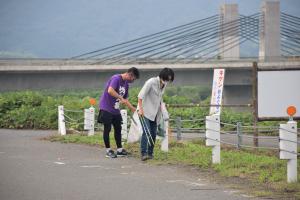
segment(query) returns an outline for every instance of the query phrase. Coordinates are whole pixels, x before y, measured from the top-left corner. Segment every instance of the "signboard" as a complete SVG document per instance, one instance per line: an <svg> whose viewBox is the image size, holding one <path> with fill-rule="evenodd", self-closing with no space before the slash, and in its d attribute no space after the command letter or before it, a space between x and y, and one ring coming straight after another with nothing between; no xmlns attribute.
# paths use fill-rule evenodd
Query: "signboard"
<svg viewBox="0 0 300 200"><path fill-rule="evenodd" d="M288 118L286 111L289 106L295 106L297 110L294 116L296 118L300 118L300 70L292 70L286 71L280 70L274 71L258 71L257 82L257 87L258 119L262 120L265 119L273 119Z"/></svg>
<svg viewBox="0 0 300 200"><path fill-rule="evenodd" d="M91 130L93 128L94 124L93 122L94 118L94 113L92 113L90 109L84 109L84 130Z"/></svg>
<svg viewBox="0 0 300 200"><path fill-rule="evenodd" d="M218 105L216 106L211 106L210 109L210 115L217 114L219 114L220 116L221 111L222 97L223 89L225 74L225 69L214 69L214 73L212 89L211 101L211 105ZM219 105L221 106L218 106Z"/></svg>

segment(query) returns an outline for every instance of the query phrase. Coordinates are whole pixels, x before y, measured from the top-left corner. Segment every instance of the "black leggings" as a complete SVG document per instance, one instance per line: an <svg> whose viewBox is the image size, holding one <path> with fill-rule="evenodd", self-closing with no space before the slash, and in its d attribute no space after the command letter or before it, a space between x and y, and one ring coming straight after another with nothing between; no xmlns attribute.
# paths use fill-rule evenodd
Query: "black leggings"
<svg viewBox="0 0 300 200"><path fill-rule="evenodd" d="M122 120L121 114L117 114L117 115L111 113L103 110L101 110L98 117L98 122L104 124L103 138L105 145L106 148L110 148L110 141L109 134L111 130L111 126L113 125L114 129L114 135L117 148L122 148L121 138L121 134L122 126L121 128Z"/></svg>

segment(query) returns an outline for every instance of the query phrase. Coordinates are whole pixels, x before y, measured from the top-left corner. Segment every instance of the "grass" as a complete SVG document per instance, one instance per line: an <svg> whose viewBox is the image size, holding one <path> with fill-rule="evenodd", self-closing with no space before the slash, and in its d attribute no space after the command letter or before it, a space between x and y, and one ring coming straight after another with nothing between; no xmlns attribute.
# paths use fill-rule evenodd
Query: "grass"
<svg viewBox="0 0 300 200"><path fill-rule="evenodd" d="M68 134L64 136L56 135L52 135L42 139L48 140L52 142L70 143L84 144L93 145L100 145L100 147L104 147L103 139L101 135L100 134L96 134L93 136L88 137L84 134Z"/></svg>
<svg viewBox="0 0 300 200"><path fill-rule="evenodd" d="M169 152L167 153L161 151L158 144L156 144L154 155L154 160L149 162L155 164L175 164L193 166L203 170L211 171L212 175L217 179L224 178L226 179L226 184L230 184L234 178L234 184L245 185L241 188L252 195L263 197L268 197L272 196L282 198L300 199L300 182L290 184L286 183L286 161L278 159L277 153L264 150L259 151L243 150L238 150L228 147L222 147L221 154L221 164L212 164L211 153L211 148L206 147L202 141L192 141L179 143L175 141L171 141L169 147ZM56 141L64 143L80 143L104 147L102 136L99 133L89 137L83 134L69 134L65 136L53 135L45 139L52 141ZM139 144L124 144L124 146L134 157L139 157ZM298 180L300 180L300 174L298 171ZM300 163L298 159L298 167Z"/></svg>

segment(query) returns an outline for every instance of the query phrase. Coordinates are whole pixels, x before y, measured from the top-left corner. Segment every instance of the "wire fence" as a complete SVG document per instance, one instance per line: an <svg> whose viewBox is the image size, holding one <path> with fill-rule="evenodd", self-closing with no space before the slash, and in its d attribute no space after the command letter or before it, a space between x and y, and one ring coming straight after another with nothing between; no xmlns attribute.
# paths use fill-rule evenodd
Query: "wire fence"
<svg viewBox="0 0 300 200"><path fill-rule="evenodd" d="M205 121L216 123L215 121L207 119L199 118L201 119L181 119L179 116L175 119L169 119L174 122L176 126L170 127L172 133L174 133L170 136L179 140L187 140L198 139L216 141L222 144L229 145L238 148L264 149L269 150L285 151L294 154L300 155L300 154L296 152L292 152L281 149L278 147L274 147L270 145L270 144L278 146L280 141L285 141L297 144L300 144L299 140L297 142L290 140L284 139L280 139L279 135L279 131L283 130L289 133L299 135L299 128L297 134L291 131L286 129L274 126L244 126L239 123L235 124L223 122L218 122L223 126L225 125L234 128L234 131L220 130L216 130L208 128L192 128L182 127L183 122L202 122L202 124L205 124ZM215 139L206 137L205 133L207 130L215 132L219 132L222 136L220 140ZM253 146L246 144L245 139L257 139L264 142L258 146ZM253 135L256 129L258 133L275 132L277 136L257 136ZM226 139L221 139L226 136L231 137ZM246 133L243 129L247 129ZM263 145L268 143L269 145ZM273 140L273 143L270 142ZM249 141L246 143L250 143Z"/></svg>
<svg viewBox="0 0 300 200"><path fill-rule="evenodd" d="M217 122L213 120L201 118L181 119L179 116L175 119L170 119L169 121L175 122L175 127L169 127L171 132L170 137L176 138L176 140L191 140L198 139L215 141L221 144L229 145L235 147L239 149L242 148L261 149L272 150L285 151L292 154L296 154L299 156L300 154L296 152L292 152L268 145L264 145L270 143L270 140L274 140L272 144L279 146L278 144L280 141L284 141L296 144L300 144L298 140L296 142L288 139L284 139L279 137L279 131L282 130L288 133L299 135L299 128L297 133L281 127L271 126L243 126L239 121L235 124L224 122ZM78 133L83 133L83 127L87 122L91 121L95 124L94 129L96 131L103 131L104 129L103 125L99 123L94 119L92 120L84 118L84 110L74 110L64 109L65 113L63 114L65 123L67 124L68 128ZM186 127L186 124L183 128L183 123L187 123L197 123L202 125L208 123L206 122L217 123L223 126L228 126L234 129L229 131L227 130L216 130L207 127L203 128ZM254 131L248 131L252 129L255 130L259 133L264 133L267 131L275 131L277 136L257 136L253 135ZM217 132L221 134L220 140L210 138L205 135L206 131ZM264 140L268 142L261 142L259 146L253 146L249 145L249 141L244 141L247 139L257 139L260 141ZM122 126L122 132L126 132L128 137L128 131L131 124L131 120L130 116L125 115L127 116L127 127ZM248 130L245 133L244 129Z"/></svg>
<svg viewBox="0 0 300 200"><path fill-rule="evenodd" d="M100 123L98 123L97 119L90 119L82 117L83 116L85 111L83 110L76 110L64 109L65 112L67 112L63 114L64 118L64 122L69 126L65 127L69 130L71 130L78 133L83 134L85 133L84 129L84 125L87 125L86 121L87 122L93 122L94 124L94 130L97 131L103 132L104 130L104 125ZM122 127L121 131L123 132L124 130L126 133L130 125L130 123L129 123L127 128ZM130 121L130 117L128 117L127 119L128 123ZM72 114L72 118L71 116Z"/></svg>

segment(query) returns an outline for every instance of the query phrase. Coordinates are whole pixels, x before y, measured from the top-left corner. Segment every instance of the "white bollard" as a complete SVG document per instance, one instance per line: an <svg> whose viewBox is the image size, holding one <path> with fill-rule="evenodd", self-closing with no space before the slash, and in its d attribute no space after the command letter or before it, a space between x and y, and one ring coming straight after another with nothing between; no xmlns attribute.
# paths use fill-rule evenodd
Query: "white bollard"
<svg viewBox="0 0 300 200"><path fill-rule="evenodd" d="M280 155L280 159L286 159L288 160L287 165L287 182L289 183L293 182L297 182L297 122L293 121L290 121L286 123L288 124L280 124L279 138L280 142L279 143Z"/></svg>
<svg viewBox="0 0 300 200"><path fill-rule="evenodd" d="M168 146L169 140L168 142L169 137L168 132L169 134L169 121L170 117L165 103L162 103L161 105L162 119L164 120L164 124L165 136L162 141L161 144L161 150L165 152L168 152Z"/></svg>
<svg viewBox="0 0 300 200"><path fill-rule="evenodd" d="M215 145L217 146L213 146L212 151L212 163L217 164L219 164L221 162L220 159L220 145Z"/></svg>
<svg viewBox="0 0 300 200"><path fill-rule="evenodd" d="M89 131L88 132L88 136L90 136L94 135L94 131L95 117L95 109L92 105L89 109L90 110L90 114L91 126Z"/></svg>
<svg viewBox="0 0 300 200"><path fill-rule="evenodd" d="M127 129L127 110L125 109L123 109L119 112L121 112L122 120L122 132L121 130L122 139L127 139L128 130Z"/></svg>
<svg viewBox="0 0 300 200"><path fill-rule="evenodd" d="M95 113L95 109L92 105L89 109L85 109L84 112L84 130L88 130L88 136L93 136L94 134L94 127Z"/></svg>
<svg viewBox="0 0 300 200"><path fill-rule="evenodd" d="M297 159L290 159L289 161L288 159L287 166L287 181L288 183L297 182Z"/></svg>
<svg viewBox="0 0 300 200"><path fill-rule="evenodd" d="M161 150L165 152L168 152L168 141L169 143L168 138L169 126L169 122L167 119L164 123L165 127L165 136L162 141L161 144Z"/></svg>
<svg viewBox="0 0 300 200"><path fill-rule="evenodd" d="M61 106L58 106L58 133L61 135L66 135L66 129L64 115L64 108L61 104Z"/></svg>
<svg viewBox="0 0 300 200"><path fill-rule="evenodd" d="M212 162L215 164L217 164L221 162L220 157L220 116L218 115L212 115L210 116L206 116L206 146L212 146Z"/></svg>

